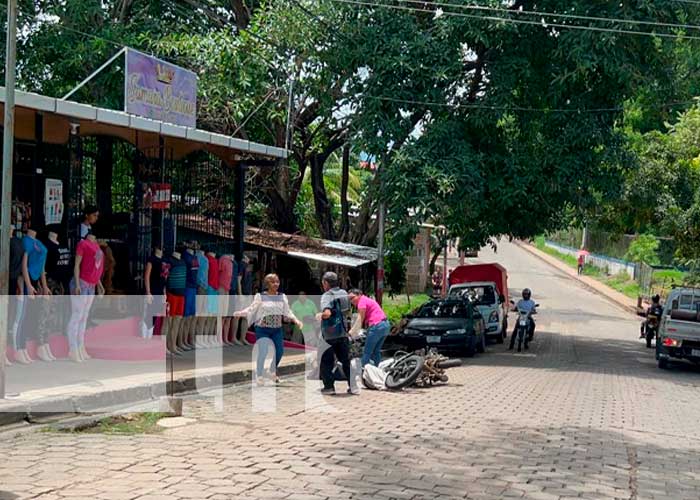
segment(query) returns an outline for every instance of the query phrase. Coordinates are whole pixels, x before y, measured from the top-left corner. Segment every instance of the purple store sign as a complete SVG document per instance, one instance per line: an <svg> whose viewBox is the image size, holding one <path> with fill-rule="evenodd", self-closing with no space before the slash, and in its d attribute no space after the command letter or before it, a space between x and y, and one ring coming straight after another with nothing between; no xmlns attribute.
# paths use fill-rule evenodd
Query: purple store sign
<svg viewBox="0 0 700 500"><path fill-rule="evenodd" d="M126 49L125 112L153 119L189 127L196 127L197 75L192 72L132 49Z"/></svg>

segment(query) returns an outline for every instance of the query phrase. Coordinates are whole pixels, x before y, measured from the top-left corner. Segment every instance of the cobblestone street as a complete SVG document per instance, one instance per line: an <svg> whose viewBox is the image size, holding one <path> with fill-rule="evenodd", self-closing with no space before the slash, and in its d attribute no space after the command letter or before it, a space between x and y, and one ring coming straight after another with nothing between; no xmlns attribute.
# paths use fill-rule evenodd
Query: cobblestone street
<svg viewBox="0 0 700 500"><path fill-rule="evenodd" d="M277 388L230 387L223 390L223 402L214 394L203 394L185 401L185 415L196 422L152 435L115 436L37 432L3 436L0 446L0 498L175 499L313 499L334 498L431 499L463 498L476 499L522 498L548 500L572 498L637 500L665 498L696 500L700 497L700 397L700 370L682 365L665 372L656 368L652 352L638 338L639 320L590 292L514 245L503 244L495 256L485 251L479 257L485 261L497 260L509 268L511 294L528 285L541 308L536 337L529 352L518 355L492 344L485 353L450 371L449 385L394 393L363 391L360 396L320 397L316 385L294 376Z"/></svg>

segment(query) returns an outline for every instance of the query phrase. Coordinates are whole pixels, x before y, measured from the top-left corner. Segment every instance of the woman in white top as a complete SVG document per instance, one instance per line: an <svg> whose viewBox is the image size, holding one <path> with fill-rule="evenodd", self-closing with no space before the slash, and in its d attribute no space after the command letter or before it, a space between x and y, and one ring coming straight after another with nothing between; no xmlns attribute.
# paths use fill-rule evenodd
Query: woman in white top
<svg viewBox="0 0 700 500"><path fill-rule="evenodd" d="M283 355L284 349L283 322L286 320L294 322L300 329L304 328L302 322L298 320L291 310L286 295L279 293L280 280L276 274L269 274L263 279L267 291L261 294L256 294L250 306L234 314L235 317L247 317L249 324L254 324L258 352L256 373L258 384L263 384L264 362L268 351L269 345L273 344L275 354L274 364L270 366L270 371L273 375L275 382L279 382L279 377L276 376L276 370Z"/></svg>

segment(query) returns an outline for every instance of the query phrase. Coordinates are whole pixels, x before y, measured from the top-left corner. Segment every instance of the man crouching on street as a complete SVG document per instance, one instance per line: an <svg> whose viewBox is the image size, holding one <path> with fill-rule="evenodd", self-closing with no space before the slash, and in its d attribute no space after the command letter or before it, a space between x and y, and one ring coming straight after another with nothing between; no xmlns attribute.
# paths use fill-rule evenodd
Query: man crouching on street
<svg viewBox="0 0 700 500"><path fill-rule="evenodd" d="M356 390L352 387L349 354L349 340L348 336L351 305L347 292L339 287L339 282L337 274L333 272L327 272L323 275L322 282L324 293L321 298L321 312L316 316L321 323L321 332L323 340L330 346L322 353L320 365L320 372L323 385L322 394L335 395L335 377L333 371L336 365L336 359L342 366L343 372L348 375L348 393L355 394Z"/></svg>

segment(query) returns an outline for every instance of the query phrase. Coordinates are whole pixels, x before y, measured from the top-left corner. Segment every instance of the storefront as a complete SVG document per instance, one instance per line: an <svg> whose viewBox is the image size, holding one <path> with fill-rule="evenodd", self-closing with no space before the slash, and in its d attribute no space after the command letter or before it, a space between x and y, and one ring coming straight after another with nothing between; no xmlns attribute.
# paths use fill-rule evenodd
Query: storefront
<svg viewBox="0 0 700 500"><path fill-rule="evenodd" d="M140 293L143 289L143 268L153 246L159 246L168 254L182 238L178 233L177 220L186 214L208 217L233 226L238 208L236 182L244 162L266 161L272 165L288 156L285 150L195 129L114 111L17 91L15 133L16 142L13 175L12 204L13 224L20 230L34 229L40 235L50 230L73 251L78 240L82 211L87 205L96 205L100 215L94 229L99 238L107 241L114 256L115 265L113 287L115 293ZM232 239L222 239L218 242L233 251ZM0 87L0 98L4 104L4 88Z"/></svg>

